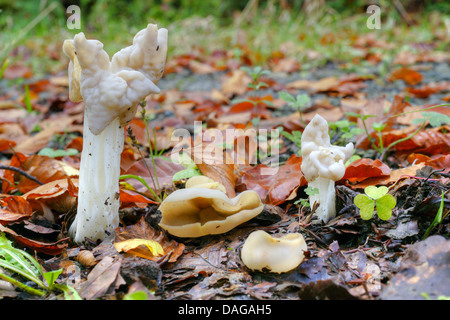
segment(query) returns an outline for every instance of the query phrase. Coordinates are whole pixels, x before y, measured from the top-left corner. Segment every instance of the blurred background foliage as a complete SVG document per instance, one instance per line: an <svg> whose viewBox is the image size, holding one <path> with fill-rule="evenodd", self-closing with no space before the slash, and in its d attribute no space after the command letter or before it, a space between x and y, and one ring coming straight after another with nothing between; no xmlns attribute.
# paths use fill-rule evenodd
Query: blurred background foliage
<svg viewBox="0 0 450 320"><path fill-rule="evenodd" d="M105 49L110 55L131 42L129 38L149 23L156 23L169 29L170 39L169 56L190 52L196 48L210 50L230 48L244 44L262 57L269 55L277 48L289 41L300 42L302 47L325 51L325 56L345 56L349 54L345 48L352 36L369 32L375 32L384 38L397 37L400 41L399 48L409 41L424 42L433 40L438 29L447 34L450 27L450 2L446 0L425 1L413 0L392 0L364 1L338 0L334 1L316 0L166 0L145 1L141 0L80 0L76 1L62 0L0 0L0 62L21 44L25 44L33 50L33 55L48 55L48 43L55 43L55 50L66 39L81 31L91 38L97 38L105 44ZM367 16L366 9L371 3L381 7L382 30L371 30L366 27ZM65 23L71 13L66 13L66 8L71 5L80 6L81 16L81 30L69 30ZM329 34L335 34L340 45L332 46L326 41L319 41ZM448 50L448 42L443 41L438 49ZM20 52L15 51L13 57L20 57Z"/></svg>

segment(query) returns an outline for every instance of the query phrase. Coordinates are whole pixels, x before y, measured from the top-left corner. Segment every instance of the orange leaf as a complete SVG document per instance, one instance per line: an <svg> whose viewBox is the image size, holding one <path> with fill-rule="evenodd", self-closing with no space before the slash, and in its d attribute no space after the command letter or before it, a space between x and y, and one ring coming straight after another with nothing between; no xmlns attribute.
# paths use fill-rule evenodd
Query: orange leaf
<svg viewBox="0 0 450 320"><path fill-rule="evenodd" d="M29 218L33 213L31 206L25 199L20 196L9 196L0 200L0 223L4 225L11 223L16 223Z"/></svg>
<svg viewBox="0 0 450 320"><path fill-rule="evenodd" d="M366 158L362 158L355 161L350 164L346 169L345 176L339 181L343 181L347 180L351 183L360 182L369 178L378 177L384 177L390 175L391 169L385 164L378 159L374 160Z"/></svg>
<svg viewBox="0 0 450 320"><path fill-rule="evenodd" d="M412 85L416 85L422 81L422 75L418 72L412 69L404 67L403 67L399 69L398 69L393 72L389 78L389 81L402 80L404 80L407 84Z"/></svg>

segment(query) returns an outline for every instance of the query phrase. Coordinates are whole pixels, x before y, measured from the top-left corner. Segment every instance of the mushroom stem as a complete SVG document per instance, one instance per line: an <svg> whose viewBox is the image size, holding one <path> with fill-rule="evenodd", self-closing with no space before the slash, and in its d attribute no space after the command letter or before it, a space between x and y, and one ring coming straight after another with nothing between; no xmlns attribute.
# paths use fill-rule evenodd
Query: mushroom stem
<svg viewBox="0 0 450 320"><path fill-rule="evenodd" d="M121 153L123 149L124 141L124 130L120 123L119 118L115 118L104 130L97 135L93 134L89 128L89 119L85 111L84 119L83 140L83 146L80 167L84 170L80 170L77 213L75 220L71 226L69 231L75 242L80 243L88 239L95 241L99 239L104 239L106 235L111 234L119 224L119 182Z"/></svg>
<svg viewBox="0 0 450 320"><path fill-rule="evenodd" d="M320 204L316 209L315 213L321 221L327 222L328 221L336 216L335 197L335 181L325 178L321 177L317 177L316 179L308 183L308 186L312 188L316 188L320 191L316 194L310 196L310 202L311 208L314 208L316 203Z"/></svg>

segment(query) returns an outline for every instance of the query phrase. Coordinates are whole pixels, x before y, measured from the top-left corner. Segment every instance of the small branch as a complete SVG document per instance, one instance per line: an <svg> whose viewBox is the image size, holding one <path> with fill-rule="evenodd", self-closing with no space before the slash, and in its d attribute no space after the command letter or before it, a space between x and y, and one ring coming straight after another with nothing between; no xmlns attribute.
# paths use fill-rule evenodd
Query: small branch
<svg viewBox="0 0 450 320"><path fill-rule="evenodd" d="M0 169L8 170L17 172L29 179L39 184L39 185L43 185L44 183L39 180L35 177L29 174L23 170L19 168L11 166L5 165L0 165Z"/></svg>

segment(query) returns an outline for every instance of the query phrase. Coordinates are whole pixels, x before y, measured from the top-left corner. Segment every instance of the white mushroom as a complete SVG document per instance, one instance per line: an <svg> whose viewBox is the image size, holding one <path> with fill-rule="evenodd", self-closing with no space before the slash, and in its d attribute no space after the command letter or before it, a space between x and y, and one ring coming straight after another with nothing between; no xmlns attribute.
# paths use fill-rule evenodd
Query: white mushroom
<svg viewBox="0 0 450 320"><path fill-rule="evenodd" d="M259 230L251 233L244 243L241 253L241 259L245 266L252 270L259 271L264 271L276 273L281 273L291 271L301 264L304 258L304 251L307 251L307 245L302 235L298 233L291 233L281 236L272 236L263 230Z"/></svg>
<svg viewBox="0 0 450 320"><path fill-rule="evenodd" d="M336 215L335 200L335 182L341 179L345 173L345 163L353 152L353 144L349 143L345 147L335 146L331 145L328 130L328 124L326 120L317 113L306 127L301 138L302 163L301 168L310 188L316 188L319 190L318 194L310 196L310 202L312 209L316 203L320 204L315 213L325 223Z"/></svg>
<svg viewBox="0 0 450 320"><path fill-rule="evenodd" d="M167 49L167 29L158 29L156 25L149 24L146 29L140 31L134 39L133 45L116 53L110 62L108 54L103 50L103 44L96 40L87 40L83 33L76 34L74 39L65 41L63 49L71 60L69 64L70 98L78 102L82 98L85 105L83 139L83 147L80 166L78 205L77 215L69 231L77 243L85 242L86 238L93 240L102 240L118 226L120 160L124 142L124 127L134 116L138 105L148 94L161 92L156 85L163 73Z"/></svg>
<svg viewBox="0 0 450 320"><path fill-rule="evenodd" d="M226 232L258 215L265 208L259 196L255 191L249 190L243 192L231 199L226 195L224 186L204 176L196 176L189 179L186 184L186 188L177 190L164 199L159 208L162 217L159 225L173 235L180 237L198 237L210 234L220 234Z"/></svg>

